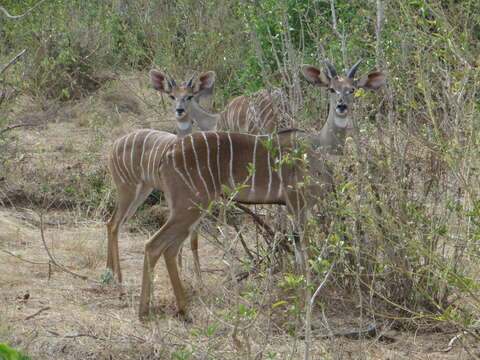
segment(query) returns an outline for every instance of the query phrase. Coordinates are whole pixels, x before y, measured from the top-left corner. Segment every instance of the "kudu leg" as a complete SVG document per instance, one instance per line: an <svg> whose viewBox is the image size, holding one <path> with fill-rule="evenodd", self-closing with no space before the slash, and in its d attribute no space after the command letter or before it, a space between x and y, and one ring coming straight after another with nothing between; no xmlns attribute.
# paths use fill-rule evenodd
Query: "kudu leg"
<svg viewBox="0 0 480 360"><path fill-rule="evenodd" d="M136 187L123 184L121 186L117 186L118 194L118 200L114 211L107 223L107 233L108 237L107 252L107 263L106 267L111 270L116 277L118 282L122 283L122 276L120 266L118 243L118 235L121 225L131 218L140 204L144 202L152 190L152 188L140 183Z"/></svg>
<svg viewBox="0 0 480 360"><path fill-rule="evenodd" d="M194 272L198 283L201 285L203 284L203 278L202 280L201 270L198 252L198 232L195 230L191 232L190 237L190 241L191 249L193 257L194 268Z"/></svg>
<svg viewBox="0 0 480 360"><path fill-rule="evenodd" d="M161 255L164 255L167 268L176 299L177 306L179 313L184 313L186 309L186 300L181 280L179 276L177 264L177 257L180 246L190 233L190 228L200 216L199 212L192 213L192 211L186 210L183 212L179 211L182 215L182 219L170 217L164 225L145 245L145 254L142 281L142 286L139 311L139 317L142 318L149 315L150 311L150 304L152 289L153 271L157 262Z"/></svg>
<svg viewBox="0 0 480 360"><path fill-rule="evenodd" d="M201 275L201 270L198 252L198 231L192 231L190 235L190 245L193 258L194 272L197 282L202 286L203 282ZM183 261L182 252L183 254L183 246L181 246L178 252L177 258L177 262L179 270L182 271Z"/></svg>

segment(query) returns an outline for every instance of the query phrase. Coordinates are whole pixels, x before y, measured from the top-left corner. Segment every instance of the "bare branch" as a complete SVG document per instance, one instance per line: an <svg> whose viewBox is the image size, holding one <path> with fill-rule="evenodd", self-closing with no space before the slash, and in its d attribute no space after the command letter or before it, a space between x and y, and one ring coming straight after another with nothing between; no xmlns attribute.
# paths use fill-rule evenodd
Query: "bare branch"
<svg viewBox="0 0 480 360"><path fill-rule="evenodd" d="M46 306L48 307L44 307L40 309L36 312L32 314L25 317L24 320L28 320L38 315L44 311L50 310L50 307Z"/></svg>
<svg viewBox="0 0 480 360"><path fill-rule="evenodd" d="M5 253L20 260L31 264L38 265L48 265L48 262L38 262L22 258L21 256L13 253L9 251L4 249L0 249L0 251Z"/></svg>
<svg viewBox="0 0 480 360"><path fill-rule="evenodd" d="M34 124L16 124L14 125L8 126L7 128L0 130L0 135L2 135L6 132L7 132L16 128L23 127L30 127L37 126Z"/></svg>
<svg viewBox="0 0 480 360"><path fill-rule="evenodd" d="M15 64L19 59L27 53L27 49L24 49L18 54L7 64L0 70L0 76L11 66ZM0 9L2 9L1 7Z"/></svg>
<svg viewBox="0 0 480 360"><path fill-rule="evenodd" d="M75 273L76 272L71 271L61 264L57 262L47 245L46 242L44 234L44 227L43 214L41 213L39 214L40 220L40 230L41 238L42 242L52 264L64 272L68 273L83 280L88 280L96 283L100 283L99 281L92 279L87 276Z"/></svg>
<svg viewBox="0 0 480 360"><path fill-rule="evenodd" d="M341 42L341 48L343 60L343 63L345 70L348 66L348 60L346 46L346 41L347 37L345 33L341 33L338 29L336 12L335 5L335 0L330 0L331 9L332 21L332 27L334 32L337 36Z"/></svg>
<svg viewBox="0 0 480 360"><path fill-rule="evenodd" d="M384 7L381 0L376 0L377 12L376 34L376 67L379 68L381 64L382 49L381 46L381 32L384 22Z"/></svg>
<svg viewBox="0 0 480 360"><path fill-rule="evenodd" d="M271 239L273 239L275 235L275 233L268 224L267 224L256 214L247 207L239 203L235 203L235 206L243 211L252 217L252 218L264 231Z"/></svg>
<svg viewBox="0 0 480 360"><path fill-rule="evenodd" d="M20 15L11 15L5 8L1 7L0 6L0 10L4 13L7 18L12 19L20 19L26 16L41 4L47 0L40 0L38 3L29 9L24 13Z"/></svg>

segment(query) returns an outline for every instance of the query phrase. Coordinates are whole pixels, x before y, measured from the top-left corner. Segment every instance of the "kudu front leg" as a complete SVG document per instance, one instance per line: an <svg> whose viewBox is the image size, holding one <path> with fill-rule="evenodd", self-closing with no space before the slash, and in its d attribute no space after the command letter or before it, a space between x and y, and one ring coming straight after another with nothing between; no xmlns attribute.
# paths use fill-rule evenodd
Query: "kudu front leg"
<svg viewBox="0 0 480 360"><path fill-rule="evenodd" d="M107 235L108 239L107 250L107 262L106 267L111 270L119 283L122 283L122 275L120 265L118 242L118 236L121 226L132 217L140 204L142 204L151 192L153 189L142 184L138 184L135 186L129 186L125 185L121 186L117 185L118 197L117 203L115 209L107 223Z"/></svg>

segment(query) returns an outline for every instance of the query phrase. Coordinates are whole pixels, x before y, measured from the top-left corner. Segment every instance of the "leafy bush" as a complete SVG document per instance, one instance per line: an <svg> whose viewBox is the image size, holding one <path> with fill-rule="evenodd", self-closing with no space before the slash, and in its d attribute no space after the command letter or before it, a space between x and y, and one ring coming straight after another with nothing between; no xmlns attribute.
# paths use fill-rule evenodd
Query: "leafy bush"
<svg viewBox="0 0 480 360"><path fill-rule="evenodd" d="M30 358L29 357L24 355L18 350L10 348L7 344L3 343L0 343L0 360L30 360Z"/></svg>

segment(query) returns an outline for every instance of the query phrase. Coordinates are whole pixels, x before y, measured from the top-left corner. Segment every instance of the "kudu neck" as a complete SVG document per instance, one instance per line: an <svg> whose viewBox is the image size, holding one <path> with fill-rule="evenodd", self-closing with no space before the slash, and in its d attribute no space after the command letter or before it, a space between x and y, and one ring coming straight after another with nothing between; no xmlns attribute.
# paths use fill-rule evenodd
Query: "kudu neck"
<svg viewBox="0 0 480 360"><path fill-rule="evenodd" d="M177 118L176 123L176 133L178 137L183 137L192 133L193 131L192 121L189 120L191 119L183 119L180 122Z"/></svg>
<svg viewBox="0 0 480 360"><path fill-rule="evenodd" d="M328 119L318 134L312 136L311 141L314 146L324 149L328 155L342 155L345 143L347 126L349 122L350 117L348 114L346 117L342 118L337 115L336 110L337 102L335 94L330 96Z"/></svg>
<svg viewBox="0 0 480 360"><path fill-rule="evenodd" d="M212 114L203 109L196 101L192 101L189 110L189 115L192 120L196 122L202 131L215 130L220 119L222 115L218 114Z"/></svg>

